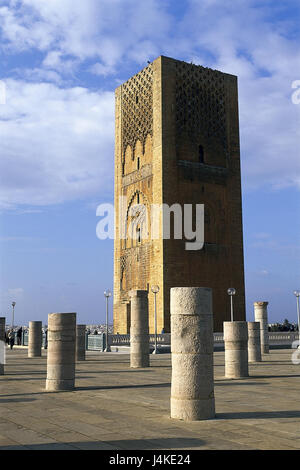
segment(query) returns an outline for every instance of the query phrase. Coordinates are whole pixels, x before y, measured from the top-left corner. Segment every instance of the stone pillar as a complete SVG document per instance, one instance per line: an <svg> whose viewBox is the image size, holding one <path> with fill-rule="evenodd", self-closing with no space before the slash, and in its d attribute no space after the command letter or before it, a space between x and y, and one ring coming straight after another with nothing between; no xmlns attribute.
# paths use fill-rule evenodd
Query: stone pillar
<svg viewBox="0 0 300 470"><path fill-rule="evenodd" d="M248 377L248 331L247 322L243 321L227 321L223 323L224 327L225 358L225 377L230 378L239 378Z"/></svg>
<svg viewBox="0 0 300 470"><path fill-rule="evenodd" d="M171 418L189 421L209 419L215 417L214 381L213 372L213 325L212 302L212 292L210 288L184 287L171 288L170 294L171 330L172 371L171 390Z"/></svg>
<svg viewBox="0 0 300 470"><path fill-rule="evenodd" d="M144 290L133 290L128 293L131 299L131 314L130 337L130 367L135 368L149 367L149 334L148 291Z"/></svg>
<svg viewBox="0 0 300 470"><path fill-rule="evenodd" d="M48 315L48 345L47 368L46 390L50 391L69 390L74 389L75 379L75 360L76 338L76 313L52 313Z"/></svg>
<svg viewBox="0 0 300 470"><path fill-rule="evenodd" d="M36 357L40 357L41 355L42 339L42 322L40 321L30 321L29 324L28 348L28 357L31 358Z"/></svg>
<svg viewBox="0 0 300 470"><path fill-rule="evenodd" d="M260 334L260 323L258 322L248 322L248 362L261 362L261 355Z"/></svg>
<svg viewBox="0 0 300 470"><path fill-rule="evenodd" d="M4 317L0 317L0 375L4 375L4 371L5 353L5 322L6 318Z"/></svg>
<svg viewBox="0 0 300 470"><path fill-rule="evenodd" d="M83 361L85 360L86 348L86 325L76 325L76 360L79 361Z"/></svg>
<svg viewBox="0 0 300 470"><path fill-rule="evenodd" d="M256 322L260 322L260 335L261 349L261 353L269 353L269 345L268 322L268 315L267 310L268 302L262 301L258 301L260 302L254 302L254 310L255 320Z"/></svg>

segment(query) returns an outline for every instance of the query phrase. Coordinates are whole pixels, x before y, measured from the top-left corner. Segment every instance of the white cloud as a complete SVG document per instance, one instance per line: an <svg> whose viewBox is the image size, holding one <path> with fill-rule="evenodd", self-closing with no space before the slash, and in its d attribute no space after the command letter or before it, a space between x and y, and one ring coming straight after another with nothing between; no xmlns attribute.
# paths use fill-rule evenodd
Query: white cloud
<svg viewBox="0 0 300 470"><path fill-rule="evenodd" d="M24 80L35 82L48 82L53 83L60 84L64 83L61 77L58 73L53 70L46 70L42 68L16 68L18 69L14 69L15 74Z"/></svg>
<svg viewBox="0 0 300 470"><path fill-rule="evenodd" d="M115 74L116 81L129 66L142 66L160 53L239 75L239 96L243 189L266 187L277 189L290 186L300 187L300 161L299 148L300 126L300 107L292 104L292 82L299 78L300 53L292 9L298 5L291 0L285 5L280 2L245 0L239 3L223 0L187 0L183 14L175 16L172 2L121 0L8 0L0 10L0 25L5 45L13 51L39 50L42 54L40 66L24 70L26 80L47 81L66 86L66 77L72 80L82 64L87 66L86 70L103 77ZM4 116L8 121L1 123L1 129L8 133L4 141L6 171L11 157L20 165L10 170L12 179L19 189L10 191L8 183L3 191L3 205L9 200L41 204L45 199L49 203L83 196L93 191L100 173L96 156L113 152L113 95L91 93L86 88L78 98L74 88L62 90L55 86L47 87L45 83L33 84L31 89L23 82L11 82L15 95L15 106L20 112L10 116L11 110L9 105ZM94 99L106 108L105 115L91 112L90 99ZM283 22L285 8L289 8L289 19ZM34 98L33 93L41 94L39 103ZM47 197L40 192L45 186L48 190ZM29 100L33 100L33 106L29 107ZM87 160L79 156L88 154Z"/></svg>
<svg viewBox="0 0 300 470"><path fill-rule="evenodd" d="M92 92L84 88L63 89L49 83L31 84L16 80L7 80L7 104L0 107L0 130L2 151L1 164L1 178L0 201L2 206L24 204L40 205L57 203L97 194L100 196L112 184L113 166L113 141L114 103L113 92Z"/></svg>
<svg viewBox="0 0 300 470"><path fill-rule="evenodd" d="M97 63L94 64L89 68L90 72L96 75L103 76L107 76L113 73L114 73L114 67L108 66L102 64L97 62Z"/></svg>
<svg viewBox="0 0 300 470"><path fill-rule="evenodd" d="M113 67L125 56L142 56L141 60L145 63L148 59L147 54L152 47L153 40L159 41L165 37L169 27L170 17L166 14L163 5L157 0L146 0L139 2L132 0L100 0L50 0L21 0L17 2L10 2L11 8L5 7L0 8L0 25L4 37L12 48L16 50L22 50L34 48L43 51L51 48L50 55L46 60L49 65L53 60L55 55L69 55L82 60L93 57L101 59L103 67ZM140 49L140 41L145 41L146 49L143 55Z"/></svg>

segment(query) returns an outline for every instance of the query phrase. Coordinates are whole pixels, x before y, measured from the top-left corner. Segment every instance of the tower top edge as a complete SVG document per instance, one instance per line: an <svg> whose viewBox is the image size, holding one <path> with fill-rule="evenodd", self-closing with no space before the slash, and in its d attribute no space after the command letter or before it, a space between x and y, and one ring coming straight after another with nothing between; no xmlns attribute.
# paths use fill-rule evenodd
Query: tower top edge
<svg viewBox="0 0 300 470"><path fill-rule="evenodd" d="M121 88L131 80L136 77L140 74L152 68L152 64L157 61L161 60L162 64L163 63L171 62L179 64L183 64L186 66L190 66L190 68L199 68L203 69L230 77L236 79L238 78L237 75L232 74L208 67L198 64L194 64L193 62L189 62L172 58L167 56L161 55L155 59L148 63L148 65L144 67L135 74L130 77L124 82L117 87L116 90L120 89Z"/></svg>

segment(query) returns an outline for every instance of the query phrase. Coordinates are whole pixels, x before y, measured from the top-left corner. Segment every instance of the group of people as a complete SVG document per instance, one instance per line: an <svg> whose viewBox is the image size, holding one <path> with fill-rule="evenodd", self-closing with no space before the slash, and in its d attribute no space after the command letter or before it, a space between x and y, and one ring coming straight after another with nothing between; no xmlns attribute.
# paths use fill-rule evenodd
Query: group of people
<svg viewBox="0 0 300 470"><path fill-rule="evenodd" d="M15 343L15 333L13 329L11 329L7 332L5 332L5 341L8 346L10 346L10 350L11 348L12 350ZM17 345L21 345L22 339L22 327L20 327L17 332Z"/></svg>

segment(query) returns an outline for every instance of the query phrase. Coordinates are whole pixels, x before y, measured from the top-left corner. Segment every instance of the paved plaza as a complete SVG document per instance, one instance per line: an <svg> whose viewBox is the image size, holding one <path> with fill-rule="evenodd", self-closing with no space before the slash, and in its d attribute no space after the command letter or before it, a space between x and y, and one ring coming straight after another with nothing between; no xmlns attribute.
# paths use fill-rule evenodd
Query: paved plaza
<svg viewBox="0 0 300 470"><path fill-rule="evenodd" d="M88 352L86 361L77 364L76 375L76 390L71 392L45 392L46 368L46 355L44 350L42 357L29 359L25 348L16 348L7 352L7 362L4 376L0 376L0 449L71 449L127 450L164 449L249 449L300 449L300 365L293 365L291 359L292 350L273 350L263 356L263 362L249 366L251 377L238 380L224 379L224 352L214 352L215 371L216 419L206 421L186 422L170 419L170 400L171 358L170 354L151 356L151 367L146 369L129 369L129 354Z"/></svg>

